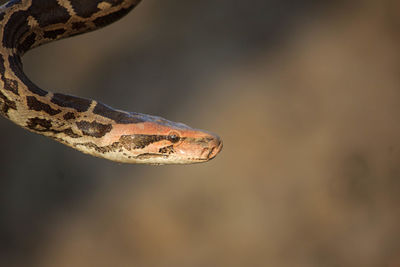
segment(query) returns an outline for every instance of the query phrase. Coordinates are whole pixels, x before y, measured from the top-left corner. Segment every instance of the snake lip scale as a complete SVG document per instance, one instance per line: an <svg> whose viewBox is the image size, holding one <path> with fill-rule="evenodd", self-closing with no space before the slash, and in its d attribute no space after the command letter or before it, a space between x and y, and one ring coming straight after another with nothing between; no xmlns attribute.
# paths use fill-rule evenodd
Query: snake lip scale
<svg viewBox="0 0 400 267"><path fill-rule="evenodd" d="M51 138L86 154L118 162L129 163L162 164L183 164L205 162L215 157L222 150L222 140L216 135L209 132L192 128L184 124L170 121L157 116L117 110L94 100L58 93L48 92L34 84L24 73L21 58L28 50L49 42L95 30L114 22L127 14L138 4L141 0L11 0L0 7L0 114L25 129Z"/></svg>

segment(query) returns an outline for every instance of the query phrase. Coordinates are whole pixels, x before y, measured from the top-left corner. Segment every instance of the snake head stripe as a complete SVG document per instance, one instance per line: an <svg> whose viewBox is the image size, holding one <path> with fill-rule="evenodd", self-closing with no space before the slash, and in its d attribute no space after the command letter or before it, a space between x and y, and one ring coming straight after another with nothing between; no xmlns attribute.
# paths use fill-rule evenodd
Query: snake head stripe
<svg viewBox="0 0 400 267"><path fill-rule="evenodd" d="M170 121L157 116L135 113L134 116L141 122L133 124L113 124L109 133L103 137L98 142L101 146L88 143L78 144L77 148L82 145L98 156L120 162L129 163L164 164L181 164L205 162L213 158L219 153L222 148L222 140L216 135L202 130L194 129L184 124Z"/></svg>

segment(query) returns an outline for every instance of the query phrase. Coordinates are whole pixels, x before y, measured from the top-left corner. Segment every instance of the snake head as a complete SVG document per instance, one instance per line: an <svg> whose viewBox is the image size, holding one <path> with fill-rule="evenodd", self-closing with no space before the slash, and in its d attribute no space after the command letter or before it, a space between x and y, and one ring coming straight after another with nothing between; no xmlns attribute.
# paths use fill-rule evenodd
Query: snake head
<svg viewBox="0 0 400 267"><path fill-rule="evenodd" d="M112 160L128 163L167 164L184 164L205 162L215 157L222 150L222 142L221 138L214 134L201 130L192 128L184 124L169 121L160 117L141 114L135 114L135 116L139 116L143 122L132 124L115 124L109 136L113 136L112 141L113 146L122 153L118 153L119 157ZM114 157L112 152L110 155Z"/></svg>

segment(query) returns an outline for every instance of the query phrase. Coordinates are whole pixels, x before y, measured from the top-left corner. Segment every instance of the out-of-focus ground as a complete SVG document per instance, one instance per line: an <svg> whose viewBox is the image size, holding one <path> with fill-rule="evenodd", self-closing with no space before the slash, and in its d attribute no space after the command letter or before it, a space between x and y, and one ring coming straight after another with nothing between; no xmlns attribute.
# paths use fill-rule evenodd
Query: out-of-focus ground
<svg viewBox="0 0 400 267"><path fill-rule="evenodd" d="M4 119L0 120L1 159L0 200L0 266L78 267L101 266L400 266L400 6L397 1L296 1L292 0L212 1L159 1L145 0L126 18L100 31L48 45L30 52L24 59L26 71L35 82L46 89L93 98L122 109L158 115L218 133L224 139L224 149L216 159L206 164L187 166L142 166L122 165L86 156L45 138L26 132Z"/></svg>

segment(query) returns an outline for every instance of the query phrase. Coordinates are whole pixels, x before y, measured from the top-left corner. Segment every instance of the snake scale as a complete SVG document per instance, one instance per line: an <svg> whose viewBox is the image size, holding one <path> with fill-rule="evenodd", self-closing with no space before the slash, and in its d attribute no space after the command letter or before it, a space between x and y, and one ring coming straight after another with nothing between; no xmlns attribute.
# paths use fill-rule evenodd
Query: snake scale
<svg viewBox="0 0 400 267"><path fill-rule="evenodd" d="M0 111L1 115L28 130L51 138L84 153L114 161L128 163L165 164L180 164L205 162L215 157L222 148L222 141L217 135L158 117L134 112L128 112L114 109L97 101L59 93L48 92L38 87L24 74L21 58L28 50L49 42L95 30L114 22L129 13L141 0L11 0L0 7Z"/></svg>

